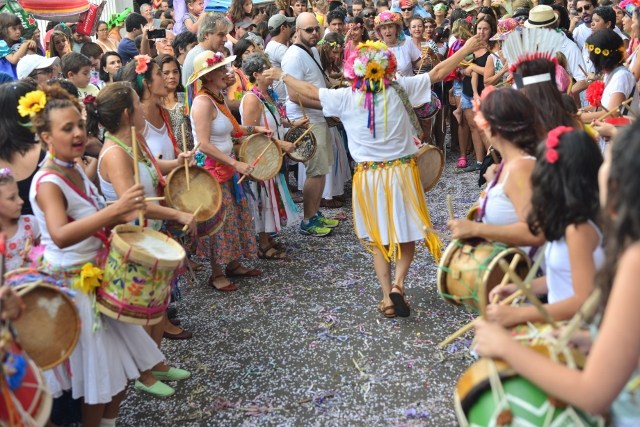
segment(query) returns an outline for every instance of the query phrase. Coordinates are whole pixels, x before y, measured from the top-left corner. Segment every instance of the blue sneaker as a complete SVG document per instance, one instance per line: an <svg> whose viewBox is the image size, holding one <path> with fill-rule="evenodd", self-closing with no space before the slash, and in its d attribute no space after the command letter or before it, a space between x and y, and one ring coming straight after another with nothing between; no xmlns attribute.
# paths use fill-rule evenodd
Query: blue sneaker
<svg viewBox="0 0 640 427"><path fill-rule="evenodd" d="M301 234L314 236L315 237L321 237L326 236L332 232L331 228L324 227L319 224L316 217L312 217L307 223L303 220L300 225L300 230Z"/></svg>
<svg viewBox="0 0 640 427"><path fill-rule="evenodd" d="M340 221L333 219L326 218L319 210L313 218L312 216L312 220L316 219L315 220L318 224L319 225L325 228L336 228L340 223Z"/></svg>

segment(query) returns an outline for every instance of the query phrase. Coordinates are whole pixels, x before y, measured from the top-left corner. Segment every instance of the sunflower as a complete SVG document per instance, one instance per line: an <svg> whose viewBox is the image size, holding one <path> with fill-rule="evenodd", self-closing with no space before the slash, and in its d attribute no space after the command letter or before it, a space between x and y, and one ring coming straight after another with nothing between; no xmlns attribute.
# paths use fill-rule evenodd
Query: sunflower
<svg viewBox="0 0 640 427"><path fill-rule="evenodd" d="M365 76L363 76L367 79L374 80L381 80L384 76L384 70L378 63L374 61L370 61L367 66Z"/></svg>
<svg viewBox="0 0 640 427"><path fill-rule="evenodd" d="M23 96L19 99L18 108L19 114L23 117L30 116L34 115L40 111L45 108L46 102L46 95L43 91L39 90L35 90L28 93Z"/></svg>

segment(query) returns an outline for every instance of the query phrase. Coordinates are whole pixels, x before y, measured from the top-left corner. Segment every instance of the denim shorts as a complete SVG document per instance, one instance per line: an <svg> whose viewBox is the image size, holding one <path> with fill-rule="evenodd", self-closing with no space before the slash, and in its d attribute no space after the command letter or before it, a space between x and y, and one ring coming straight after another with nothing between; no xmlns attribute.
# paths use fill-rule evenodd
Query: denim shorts
<svg viewBox="0 0 640 427"><path fill-rule="evenodd" d="M458 80L454 80L453 83L453 95L457 97L460 97L462 94L462 81Z"/></svg>
<svg viewBox="0 0 640 427"><path fill-rule="evenodd" d="M461 97L461 109L463 110L472 109L473 107L472 101L472 97L469 97L464 94L462 94Z"/></svg>

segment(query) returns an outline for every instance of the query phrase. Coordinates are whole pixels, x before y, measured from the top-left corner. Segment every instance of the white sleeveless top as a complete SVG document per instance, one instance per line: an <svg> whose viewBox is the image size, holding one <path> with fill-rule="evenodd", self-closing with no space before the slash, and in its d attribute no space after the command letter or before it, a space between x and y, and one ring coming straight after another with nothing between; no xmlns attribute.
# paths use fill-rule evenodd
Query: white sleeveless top
<svg viewBox="0 0 640 427"><path fill-rule="evenodd" d="M45 214L39 207L36 200L37 188L44 183L52 183L58 186L67 200L67 215L76 221L94 214L106 206L104 199L99 193L97 189L86 176L81 167L77 164L75 167L83 178L84 190L90 201L81 196L77 192L67 185L63 179L46 170L39 170L35 175L31 185L29 199L41 232L41 242L44 246L44 260L50 263L64 268L76 266L90 261L94 261L103 244L99 238L92 236L73 245L63 249L58 248L52 239L46 225Z"/></svg>
<svg viewBox="0 0 640 427"><path fill-rule="evenodd" d="M161 128L157 128L148 121L145 121L145 127L143 135L152 154L156 159L171 160L176 159L175 151L167 130L166 124L165 126L164 122Z"/></svg>
<svg viewBox="0 0 640 427"><path fill-rule="evenodd" d="M154 184L153 176L157 175L157 173L153 167L154 166L148 167L143 161L139 161L138 165L140 180L140 184L143 186L146 197L154 197L158 196L158 192L157 188ZM118 200L118 196L112 184L103 178L100 167L103 156L111 149L116 148L123 150L123 148L117 145L113 145L105 149L100 155L98 159L97 172L102 193L107 201L114 201ZM147 219L147 226L155 230L159 230L162 225L162 220ZM152 203L159 204L159 201L147 202Z"/></svg>
<svg viewBox="0 0 640 427"><path fill-rule="evenodd" d="M233 131L233 125L229 119L221 112L216 103L216 102L206 95L199 95L198 97L204 96L212 103L217 110L217 115L210 125L210 143L212 144L222 152L227 155L231 155L233 148L233 143L231 138L231 134ZM194 139L194 143L197 143L198 139L195 123L193 119L193 115L191 113L190 117Z"/></svg>
<svg viewBox="0 0 640 427"><path fill-rule="evenodd" d="M279 120L279 114L277 110L272 114L270 109L253 93L250 91L246 92L241 101L239 109L242 120L242 124L245 124L244 117L244 102L247 97L256 97L260 102L263 108L263 116L260 125L265 127L264 118L265 116L269 129L273 130L273 137L279 139L283 139L284 135L283 128L281 120L276 121L277 117Z"/></svg>
<svg viewBox="0 0 640 427"><path fill-rule="evenodd" d="M549 242L545 248L545 268L548 293L548 302L551 304L573 297L574 293L568 247L564 237L558 240ZM599 239L598 245L593 253L593 260L596 270L600 269L604 262L604 252L602 246L602 234L598 227L591 221L587 222L595 229Z"/></svg>

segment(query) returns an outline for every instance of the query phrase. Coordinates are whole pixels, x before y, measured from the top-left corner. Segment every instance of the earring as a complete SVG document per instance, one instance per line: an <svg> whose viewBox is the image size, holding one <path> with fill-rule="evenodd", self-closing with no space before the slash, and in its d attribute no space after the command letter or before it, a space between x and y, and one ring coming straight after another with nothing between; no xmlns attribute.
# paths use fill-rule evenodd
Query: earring
<svg viewBox="0 0 640 427"><path fill-rule="evenodd" d="M48 151L48 155L49 159L53 159L55 156L54 149L52 144L49 144Z"/></svg>

